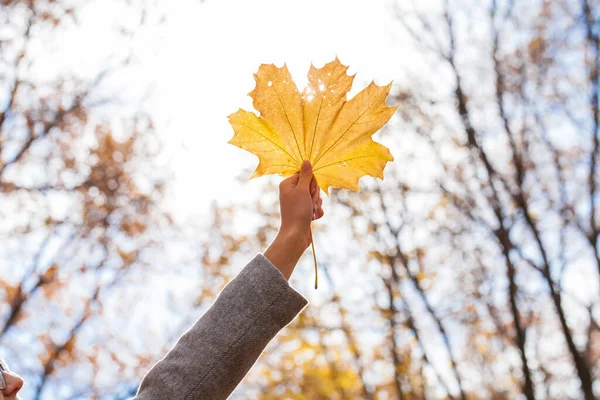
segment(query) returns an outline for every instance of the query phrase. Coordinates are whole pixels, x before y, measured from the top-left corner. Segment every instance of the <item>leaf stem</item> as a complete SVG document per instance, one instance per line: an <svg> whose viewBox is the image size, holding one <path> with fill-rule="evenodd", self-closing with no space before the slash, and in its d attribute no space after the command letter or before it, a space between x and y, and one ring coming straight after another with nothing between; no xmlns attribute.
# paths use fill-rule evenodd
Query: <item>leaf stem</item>
<svg viewBox="0 0 600 400"><path fill-rule="evenodd" d="M314 284L315 290L318 288L318 269L316 255L315 251L314 242L313 236L312 227L310 227L311 237L311 247L313 255L315 272L315 286Z"/></svg>

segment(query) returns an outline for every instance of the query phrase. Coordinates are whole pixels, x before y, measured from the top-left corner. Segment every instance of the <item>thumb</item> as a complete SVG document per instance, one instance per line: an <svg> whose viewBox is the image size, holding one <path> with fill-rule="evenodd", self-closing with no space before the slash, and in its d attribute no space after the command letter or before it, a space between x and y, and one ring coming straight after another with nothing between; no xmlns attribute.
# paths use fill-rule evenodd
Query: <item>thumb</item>
<svg viewBox="0 0 600 400"><path fill-rule="evenodd" d="M312 167L309 161L305 160L302 165L301 168L299 175L299 179L298 186L299 187L303 188L309 191L310 183L312 179L313 174L312 171Z"/></svg>

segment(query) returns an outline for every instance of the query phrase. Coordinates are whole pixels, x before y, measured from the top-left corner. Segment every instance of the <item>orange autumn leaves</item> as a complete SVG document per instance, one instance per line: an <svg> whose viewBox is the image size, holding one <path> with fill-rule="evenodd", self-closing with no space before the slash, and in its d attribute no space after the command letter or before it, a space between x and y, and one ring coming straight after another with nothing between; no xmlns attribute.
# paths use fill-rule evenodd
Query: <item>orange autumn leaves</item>
<svg viewBox="0 0 600 400"><path fill-rule="evenodd" d="M255 76L256 88L248 94L252 97L254 108L260 113L260 117L253 113L241 109L228 117L234 131L234 137L228 142L258 156L259 163L252 177L270 174L291 175L299 170L303 160L309 160L313 166L313 172L321 189L328 193L329 186L359 190L358 180L365 174L383 179L383 171L388 161L394 161L388 148L372 140L371 136L379 130L392 116L397 107L388 107L385 102L392 85L380 86L372 83L347 102L346 95L351 88L354 77L346 74L348 67L343 65L336 59L320 68L310 67L308 75L308 86L303 92L299 92L286 66L278 68L273 65L261 65Z"/></svg>

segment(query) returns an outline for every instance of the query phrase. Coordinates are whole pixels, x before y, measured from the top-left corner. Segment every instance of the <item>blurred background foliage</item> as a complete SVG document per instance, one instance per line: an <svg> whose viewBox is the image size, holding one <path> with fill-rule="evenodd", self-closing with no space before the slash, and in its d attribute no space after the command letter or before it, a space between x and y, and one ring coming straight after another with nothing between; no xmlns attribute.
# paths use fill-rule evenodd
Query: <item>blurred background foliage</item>
<svg viewBox="0 0 600 400"><path fill-rule="evenodd" d="M399 72L389 103L399 105L398 113L380 136L397 160L386 169L385 181L363 178L360 193L332 190L325 221L314 226L322 286L312 293L312 257L308 253L291 282L310 298L311 306L273 341L232 398L279 399L593 399L600 394L600 182L598 160L600 149L600 3L594 0L447 0L425 4L402 1L389 4L400 33L411 41L418 70ZM52 57L52 42L64 26L77 26L84 2L61 0L0 0L0 352L26 380L24 399L124 399L134 395L142 375L208 307L220 290L256 252L264 250L277 231L278 215L275 180L246 182L246 170L239 185L259 187L262 195L212 204L210 221L175 223L163 203L171 171L160 162L165 137L142 107L114 114L112 106L122 100L110 79L137 62L127 50L128 41L142 25L161 25L163 18L149 1L121 1L117 14L128 15L126 24L109 24L125 47L110 52L91 75L64 70L55 76L45 76L42 54Z"/></svg>

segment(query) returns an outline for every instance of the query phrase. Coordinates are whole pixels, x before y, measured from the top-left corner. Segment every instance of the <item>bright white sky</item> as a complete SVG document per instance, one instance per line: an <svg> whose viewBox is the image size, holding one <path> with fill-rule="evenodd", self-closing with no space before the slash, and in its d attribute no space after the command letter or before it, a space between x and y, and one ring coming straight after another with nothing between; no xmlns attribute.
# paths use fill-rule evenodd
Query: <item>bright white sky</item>
<svg viewBox="0 0 600 400"><path fill-rule="evenodd" d="M200 214L212 198L240 198L234 178L245 168L257 166L257 157L226 143L233 133L226 117L240 108L253 110L248 94L254 87L253 75L261 63L287 64L301 90L310 63L320 66L338 56L342 63L350 66L350 73L357 73L354 90L360 89L371 79L382 85L398 77L402 64L408 58L398 37L399 25L393 18L393 4L387 0L306 0L300 1L254 0L209 0L205 3L195 0L177 0L170 3L166 25L141 37L136 46L141 57L142 74L136 78L155 85L151 106L154 117L163 125L171 159L169 165L175 174L169 203L178 219Z"/></svg>

